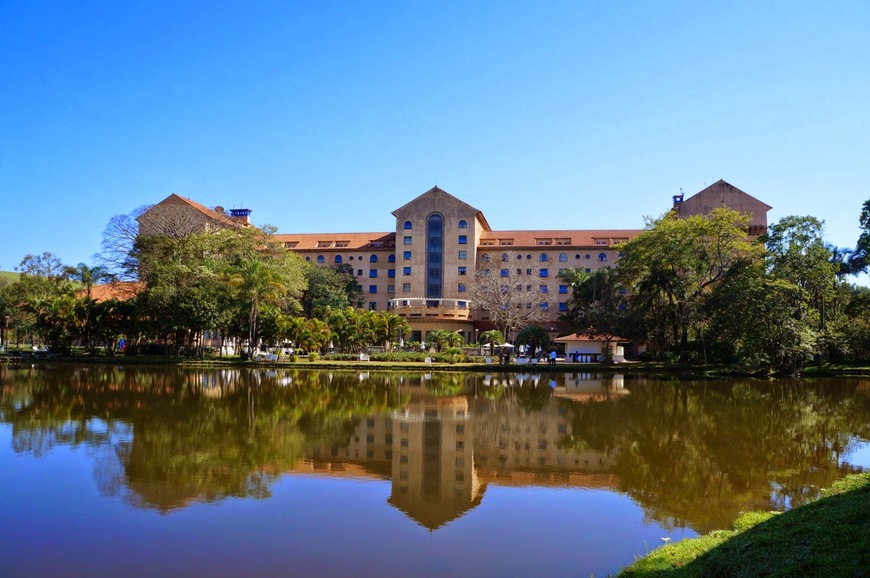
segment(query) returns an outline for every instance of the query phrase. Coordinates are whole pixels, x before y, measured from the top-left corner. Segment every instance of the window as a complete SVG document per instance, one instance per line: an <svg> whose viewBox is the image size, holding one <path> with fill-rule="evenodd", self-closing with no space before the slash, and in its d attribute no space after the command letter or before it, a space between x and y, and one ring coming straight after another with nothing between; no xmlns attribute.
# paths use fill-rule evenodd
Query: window
<svg viewBox="0 0 870 578"><path fill-rule="evenodd" d="M601 262L606 262L607 260L607 255L604 253L600 253L598 257L598 261Z"/></svg>
<svg viewBox="0 0 870 578"><path fill-rule="evenodd" d="M388 263L394 263L396 259L394 254L392 254L388 256Z"/></svg>
<svg viewBox="0 0 870 578"><path fill-rule="evenodd" d="M548 303L544 302L543 302L539 304L540 309L543 311L547 311L548 309Z"/></svg>
<svg viewBox="0 0 870 578"><path fill-rule="evenodd" d="M395 269L388 269L387 274L388 272L388 278L395 278Z"/></svg>
<svg viewBox="0 0 870 578"><path fill-rule="evenodd" d="M375 302L369 302L369 310L374 311L377 309L377 303Z"/></svg>
<svg viewBox="0 0 870 578"><path fill-rule="evenodd" d="M403 244L407 246L410 245L412 245L412 237L410 236L404 236L403 240Z"/></svg>
<svg viewBox="0 0 870 578"><path fill-rule="evenodd" d="M411 260L412 256L412 252L410 251L404 251L403 254L403 260Z"/></svg>
<svg viewBox="0 0 870 578"><path fill-rule="evenodd" d="M411 267L409 266L403 268L403 275L408 276L406 275L411 275Z"/></svg>
<svg viewBox="0 0 870 578"><path fill-rule="evenodd" d="M559 305L559 311L562 312L566 312L568 311L568 307L566 302L560 302Z"/></svg>
<svg viewBox="0 0 870 578"><path fill-rule="evenodd" d="M501 256L501 261L504 262L508 261L508 255L507 253L503 253Z"/></svg>
<svg viewBox="0 0 870 578"><path fill-rule="evenodd" d="M441 214L437 213L433 213L427 218L426 241L426 298L438 298L442 297L443 251L443 218Z"/></svg>
<svg viewBox="0 0 870 578"><path fill-rule="evenodd" d="M376 269L370 269L369 274L369 278L376 278L378 277L378 273Z"/></svg>
<svg viewBox="0 0 870 578"><path fill-rule="evenodd" d="M467 274L467 269L465 266L462 266L458 267L458 274L461 276L463 276Z"/></svg>
<svg viewBox="0 0 870 578"><path fill-rule="evenodd" d="M463 250L459 250L461 251L458 251L458 259L461 260L467 260L467 251Z"/></svg>
<svg viewBox="0 0 870 578"><path fill-rule="evenodd" d="M377 285L370 285L369 288L369 293L372 294L378 293L377 292Z"/></svg>
<svg viewBox="0 0 870 578"><path fill-rule="evenodd" d="M463 293L461 292L466 292L466 285L463 283L459 283L457 288L458 292Z"/></svg>
<svg viewBox="0 0 870 578"><path fill-rule="evenodd" d="M568 261L568 257L567 254L563 253L560 253L558 258L559 262L566 262Z"/></svg>
<svg viewBox="0 0 870 578"><path fill-rule="evenodd" d="M460 235L458 239L458 243L461 244L467 244L467 236L465 235Z"/></svg>
<svg viewBox="0 0 870 578"><path fill-rule="evenodd" d="M509 270L507 269L501 269L500 274L501 277L508 277L509 275Z"/></svg>
<svg viewBox="0 0 870 578"><path fill-rule="evenodd" d="M545 253L541 253L539 258L540 262L547 262L549 259L547 254Z"/></svg>
<svg viewBox="0 0 870 578"><path fill-rule="evenodd" d="M363 275L363 271L362 269L358 269L357 272L357 276L361 276L360 277Z"/></svg>
<svg viewBox="0 0 870 578"><path fill-rule="evenodd" d="M311 259L311 257L310 256L306 256L305 259L306 261L310 261Z"/></svg>
<svg viewBox="0 0 870 578"><path fill-rule="evenodd" d="M406 230L410 230L412 229L412 225L411 221L406 221L404 224L403 228Z"/></svg>
<svg viewBox="0 0 870 578"><path fill-rule="evenodd" d="M490 262L490 255L486 253L485 252L482 256L482 260L485 264L486 263Z"/></svg>
<svg viewBox="0 0 870 578"><path fill-rule="evenodd" d="M548 269L544 268L542 268L539 273L540 277L545 278L543 277L548 277Z"/></svg>
<svg viewBox="0 0 870 578"><path fill-rule="evenodd" d="M461 229L467 229L467 222L464 220L460 220L458 224L458 228Z"/></svg>
<svg viewBox="0 0 870 578"><path fill-rule="evenodd" d="M371 255L370 259L370 263L377 263L378 261L378 257L375 255Z"/></svg>
<svg viewBox="0 0 870 578"><path fill-rule="evenodd" d="M337 264L341 264L342 262L342 256L340 255L336 255L334 258L334 263Z"/></svg>
<svg viewBox="0 0 870 578"><path fill-rule="evenodd" d="M350 256L349 259L349 261L353 261L354 260L354 256Z"/></svg>
<svg viewBox="0 0 870 578"><path fill-rule="evenodd" d="M387 288L387 293L390 294L394 294L395 292L395 285L388 285Z"/></svg>
<svg viewBox="0 0 870 578"><path fill-rule="evenodd" d="M404 293L410 293L411 291L411 283L403 283L402 289Z"/></svg>
<svg viewBox="0 0 870 578"><path fill-rule="evenodd" d="M548 286L546 285L540 285L540 292L543 293L548 293Z"/></svg>
<svg viewBox="0 0 870 578"><path fill-rule="evenodd" d="M567 285L566 285L559 285L559 293L562 294L566 294L569 292L567 291L568 287Z"/></svg>
<svg viewBox="0 0 870 578"><path fill-rule="evenodd" d="M325 260L323 255L319 255L316 260L318 264L324 264Z"/></svg>

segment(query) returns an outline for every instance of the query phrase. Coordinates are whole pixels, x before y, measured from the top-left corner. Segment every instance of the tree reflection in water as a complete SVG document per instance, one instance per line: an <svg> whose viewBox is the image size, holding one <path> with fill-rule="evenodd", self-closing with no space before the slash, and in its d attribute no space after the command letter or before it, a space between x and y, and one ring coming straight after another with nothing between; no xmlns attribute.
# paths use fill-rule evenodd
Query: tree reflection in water
<svg viewBox="0 0 870 578"><path fill-rule="evenodd" d="M428 529L437 528L480 504L488 484L599 487L626 493L643 506L648 518L673 527L687 526L699 532L728 526L741 509L782 509L802 503L854 467L842 458L857 441L870 439L870 381L855 379L804 381L687 381L571 374L552 376L524 375L360 373L289 370L200 370L98 367L0 370L0 421L12 424L14 451L40 457L59 444L90 449L99 490L136 506L170 512L194 501L213 501L233 497L267 498L276 478L292 471L334 476L363 476L392 481L391 504Z"/></svg>

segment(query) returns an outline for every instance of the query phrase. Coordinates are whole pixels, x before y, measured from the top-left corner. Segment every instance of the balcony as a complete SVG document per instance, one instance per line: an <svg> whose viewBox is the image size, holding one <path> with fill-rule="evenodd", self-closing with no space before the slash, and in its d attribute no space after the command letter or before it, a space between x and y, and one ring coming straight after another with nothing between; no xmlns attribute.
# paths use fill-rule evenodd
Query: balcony
<svg viewBox="0 0 870 578"><path fill-rule="evenodd" d="M389 310L410 320L427 318L436 319L445 319L468 320L472 319L471 300L453 299L407 298L396 298L389 301Z"/></svg>

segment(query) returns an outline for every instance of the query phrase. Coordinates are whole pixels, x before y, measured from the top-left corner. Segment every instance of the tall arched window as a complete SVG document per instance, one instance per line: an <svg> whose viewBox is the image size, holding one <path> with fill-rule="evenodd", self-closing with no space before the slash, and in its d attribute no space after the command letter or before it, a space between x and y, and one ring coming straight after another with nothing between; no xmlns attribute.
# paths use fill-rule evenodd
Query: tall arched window
<svg viewBox="0 0 870 578"><path fill-rule="evenodd" d="M342 263L342 259L341 255L336 255L334 258L334 263L336 264L340 264Z"/></svg>
<svg viewBox="0 0 870 578"><path fill-rule="evenodd" d="M406 221L404 224L403 228L406 230L408 230L412 229L412 225L411 221Z"/></svg>
<svg viewBox="0 0 870 578"><path fill-rule="evenodd" d="M607 255L604 253L600 253L598 257L599 262L606 262L607 260Z"/></svg>
<svg viewBox="0 0 870 578"><path fill-rule="evenodd" d="M437 213L432 213L427 220L426 261L426 298L439 299L442 297L443 276L443 216Z"/></svg>
<svg viewBox="0 0 870 578"><path fill-rule="evenodd" d="M548 260L548 255L545 253L541 253L539 258L540 262L547 262Z"/></svg>
<svg viewBox="0 0 870 578"><path fill-rule="evenodd" d="M560 253L559 256L559 262L566 262L568 261L568 257L566 253Z"/></svg>
<svg viewBox="0 0 870 578"><path fill-rule="evenodd" d="M318 255L316 260L318 264L323 264L325 260L323 255Z"/></svg>
<svg viewBox="0 0 870 578"><path fill-rule="evenodd" d="M458 224L458 228L461 229L467 229L467 222L464 220L460 220Z"/></svg>
<svg viewBox="0 0 870 578"><path fill-rule="evenodd" d="M377 263L378 261L378 257L375 255L371 255L370 259L370 263Z"/></svg>
<svg viewBox="0 0 870 578"><path fill-rule="evenodd" d="M390 254L388 257L388 263L395 263L395 256L394 254Z"/></svg>

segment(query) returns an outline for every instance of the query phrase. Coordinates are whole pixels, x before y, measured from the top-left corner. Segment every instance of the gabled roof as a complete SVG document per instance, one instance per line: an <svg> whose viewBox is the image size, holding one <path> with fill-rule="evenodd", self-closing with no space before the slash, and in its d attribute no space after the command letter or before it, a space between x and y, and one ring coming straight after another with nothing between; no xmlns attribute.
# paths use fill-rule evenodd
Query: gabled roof
<svg viewBox="0 0 870 578"><path fill-rule="evenodd" d="M155 206L164 205L184 205L192 208L201 213L208 218L219 222L224 225L232 227L246 227L251 225L246 223L232 219L225 214L209 208L201 204L181 196L175 193L173 193Z"/></svg>
<svg viewBox="0 0 870 578"><path fill-rule="evenodd" d="M713 193L715 188L720 188L725 187L733 189L737 193L744 195L750 199L766 207L767 212L773 208L770 206L729 183L723 179L721 179L686 199L686 201L695 197L701 196L709 193Z"/></svg>
<svg viewBox="0 0 870 578"><path fill-rule="evenodd" d="M404 205L390 213L395 216L409 207L419 202L424 202L430 206L437 205L438 202L449 202L458 204L466 207L469 212L474 214L476 219L479 221L484 230L489 231L491 229L482 212L465 202L448 193L436 185L430 189ZM434 202L430 197L435 197Z"/></svg>

